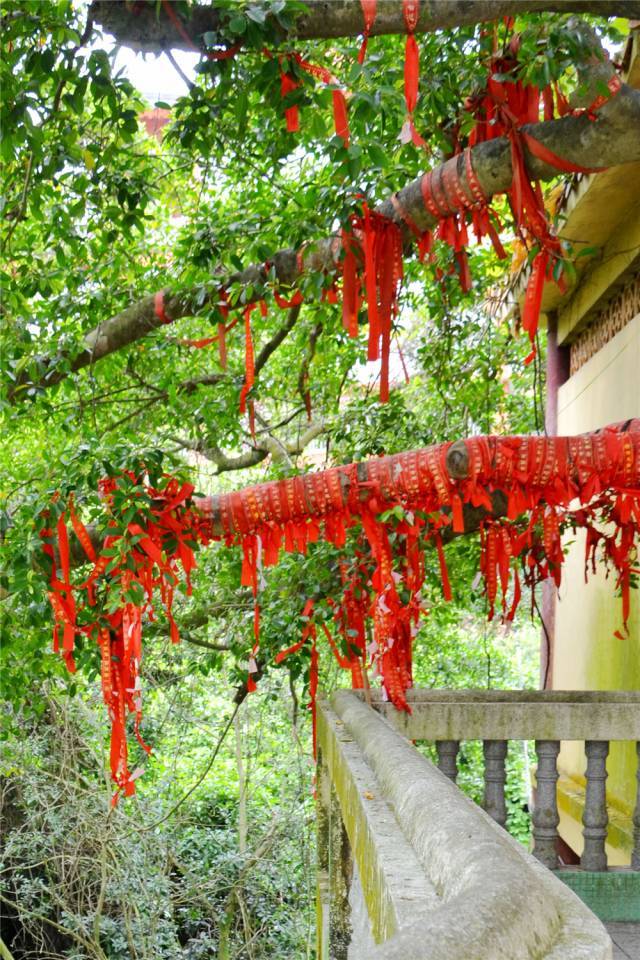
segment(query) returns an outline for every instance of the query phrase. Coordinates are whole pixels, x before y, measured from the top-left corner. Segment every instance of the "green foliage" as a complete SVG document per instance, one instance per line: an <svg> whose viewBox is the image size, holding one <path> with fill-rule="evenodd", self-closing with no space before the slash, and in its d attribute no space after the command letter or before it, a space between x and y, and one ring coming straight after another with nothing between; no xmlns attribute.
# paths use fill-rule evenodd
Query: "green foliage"
<svg viewBox="0 0 640 960"><path fill-rule="evenodd" d="M300 729L302 744L292 738L290 717L277 685L268 703L253 703L244 708L239 729L247 823L246 850L238 848L239 783L233 734L221 745L213 775L203 776L229 715L229 690L219 674L216 693L202 675L175 693L189 659L176 658L169 667L153 656L149 668L155 690L146 704L156 752L147 765L136 802L110 810L110 786L102 774L106 761L106 722L95 708L92 688L80 684L81 697L70 702L55 684L37 692L46 709L42 718L15 716L18 731L2 761L3 867L3 938L13 944L14 956L46 955L76 960L112 960L223 957L240 955L250 941L255 958L305 956L312 929L312 808L306 723Z"/></svg>
<svg viewBox="0 0 640 960"><path fill-rule="evenodd" d="M105 958L311 957L312 851L307 696L310 651L304 648L275 667L274 654L300 639L302 607L309 596L323 613L339 579L337 553L328 544L313 544L305 557L287 556L268 574L261 595L261 692L244 707L242 751L247 769L247 850L239 852L239 767L229 733L214 757L236 690L245 683L252 640L252 597L240 585L240 552L215 547L200 554L192 598L177 596L175 613L185 642L169 650L164 619L145 625L145 737L154 745L136 800L111 811L104 781L106 722L99 699L96 649L79 641L79 674L72 678L50 650L51 618L37 516L73 489L84 522L98 519L97 479L146 464L190 477L201 491L216 492L306 469L390 453L479 432L531 432L541 428L544 342L535 365L522 367L526 349L504 316L489 309L506 272L488 247L472 252L473 292L464 296L451 275L437 282L433 268L408 260L394 337L391 400L382 407L366 356L365 314L357 340L346 337L340 307L320 299L331 278L308 269L301 286L306 301L298 321L264 366L254 388L265 459L248 470L220 473L220 450L234 457L256 447L237 408L246 365L240 324L228 335L229 367L225 376L215 349L193 350L180 341L213 334L221 317L215 302L219 284L232 273L340 230L363 195L374 205L448 152L463 102L484 83L493 38L479 27L468 26L419 36L423 68L416 122L433 147L431 157L397 139L405 116L401 37L372 39L363 66L355 62L356 38L292 44L282 37L304 5L298 0L271 0L267 17L261 3L220 0L221 28L202 39L210 49L242 40L243 54L228 60L201 59L192 87L174 103L162 138L148 135L139 113L151 106L115 66L114 44L86 20L87 5L66 0L2 0L2 303L3 449L0 455L0 537L4 734L5 908L23 955ZM471 539L447 546L455 601L443 605L437 560L428 555L427 600L431 610L416 642L416 682L430 686L530 685L536 653L521 622L509 639L484 627L484 599L472 590L478 547ZM72 363L88 333L158 289L189 292L197 314L162 328L75 372ZM521 16L523 60L528 77L565 81L588 51L565 16ZM293 50L331 70L349 90L350 146L333 135L330 91L287 56ZM286 315L273 304L273 269L263 285L232 286L233 305L263 294L270 313L252 321L257 353L280 330ZM523 839L527 833L524 754L514 752L509 765L509 823ZM301 132L285 132L278 57L299 84L286 103L300 106ZM463 745L461 784L478 798L479 747ZM302 392L307 375L318 437L300 452L307 425ZM321 649L324 686L345 682L328 650ZM405 383L395 343L401 343L411 382ZM448 270L449 252L436 246L436 265ZM250 860L266 837L269 846L258 866Z"/></svg>

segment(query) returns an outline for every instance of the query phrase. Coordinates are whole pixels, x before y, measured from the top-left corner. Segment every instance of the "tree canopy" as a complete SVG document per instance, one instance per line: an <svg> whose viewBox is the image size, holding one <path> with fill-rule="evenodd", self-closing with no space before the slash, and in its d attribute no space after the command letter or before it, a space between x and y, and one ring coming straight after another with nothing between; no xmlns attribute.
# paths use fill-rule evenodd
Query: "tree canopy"
<svg viewBox="0 0 640 960"><path fill-rule="evenodd" d="M363 200L398 219L388 199L395 191L420 230L433 223L416 187L424 169L437 167L471 128L465 106L485 84L488 63L517 30L520 78L541 87L552 82L579 107L603 90L601 41L621 47L625 21L597 19L598 3L527 4L515 26L507 21L514 4L478 5L472 16L455 2L441 3L417 20L422 71L415 121L429 146L416 146L404 137L403 52L401 3L380 3L363 63L356 57L362 25L359 3L334 4L329 18L320 18L315 4L276 0L268 4L83 4L23 2L4 6L3 110L4 248L3 345L7 431L3 524L9 575L3 603L9 638L4 657L19 672L31 656L45 674L57 668L42 653L42 632L49 621L33 519L58 491L94 489L98 478L145 459L192 476L209 491L315 466L389 453L475 432L529 432L541 426L543 399L542 355L527 369L513 323L491 308L505 269L486 243L470 250L474 287L463 293L446 244L435 244L430 265L408 259L392 347L392 391L388 407L377 404L376 369L364 362L365 313L360 311L360 336L348 338L331 289L343 255L334 242ZM536 135L557 155L585 164L636 158L640 141L629 120L640 108L635 92L626 87L593 118L582 114L536 126ZM118 51L102 26L121 42L156 51L182 93L171 103L146 99L115 65ZM258 299L266 301L265 316L254 315L256 434L252 436L238 406L247 360L241 322L226 334L228 364L223 367L216 342L220 321ZM495 140L475 145L474 162L485 194L506 190L512 175L508 141ZM331 90L337 84L347 92L349 141L331 131ZM189 77L175 60L173 47L204 50ZM530 172L545 179L558 175L556 167L528 153ZM331 83L300 67L302 61L330 70ZM288 132L285 111L298 108L301 129ZM295 85L283 98L282 71L290 71ZM633 4L620 2L610 13L633 14ZM498 202L508 246L508 210ZM247 642L234 639L242 663ZM565 268L570 277L572 252L565 248ZM504 18L491 25L482 22L490 13ZM281 309L294 295L303 305ZM413 238L400 219L407 248ZM157 291L165 291L162 310L157 309Z"/></svg>
<svg viewBox="0 0 640 960"><path fill-rule="evenodd" d="M433 228L438 219L423 202L422 177L468 146L474 122L471 110L492 75L509 82L494 64L517 53L519 82L552 90L565 115L526 126L541 148L523 147L525 167L557 196L566 173L556 162L589 168L640 160L640 92L624 85L612 96L631 17L640 17L640 5L632 0L574 0L419 4L415 34L421 62L417 103L409 110L405 87L406 20L401 0L379 0L364 57L358 57L366 22L358 0L322 4L312 0L251 0L103 2L2 0L2 305L3 442L0 492L2 655L6 725L16 744L8 760L10 811L19 824L10 856L28 862L23 820L31 805L48 808L37 857L48 859L68 828L75 839L79 869L93 849L79 817L66 827L72 799L65 768L81 786L91 824L102 815L94 755L104 756L105 732L93 701L101 662L97 645L79 638L73 678L50 652L52 618L38 517L74 492L78 512L87 526L99 519L98 482L146 467L154 477L174 473L204 495L472 435L543 432L545 336L531 331L538 350L529 365L509 270L528 271L538 252L515 223L505 194L514 180L514 146L507 135L469 145L480 191L492 201L505 260L487 240L469 246L470 290L448 243L436 238L425 260L414 235ZM300 698L307 696L312 664L306 646L276 665L275 653L297 644L305 628L304 599L325 603L340 581L340 559L334 545L316 542L303 557L287 554L262 587L260 673L274 728L236 729L264 774L252 809L261 830L247 848L246 821L237 864L224 831L239 813L231 796L246 775L220 747L247 695L247 667L253 640L253 598L240 584L240 550L201 550L192 597L179 588L173 610L184 644L167 656L169 625L162 613L149 628L150 734L159 753L146 762L150 792L141 799L144 822L132 841L132 814L120 811L105 825L99 854L123 865L116 894L126 901L133 883L153 871L139 916L105 922L105 865L80 894L57 873L44 881L36 869L19 867L10 901L51 950L67 956L132 957L131 938L143 937L140 956L196 957L198 936L228 957L239 955L277 902L280 928L253 955L296 956L306 935L266 875L259 893L243 901L244 877L279 840L293 905L305 898L304 878L290 868L306 829L305 771L288 773L279 802L301 818L291 836L263 813L281 789L266 777L287 738L286 695L297 735ZM470 536L447 545L454 602L442 605L438 556L428 557L423 599L431 614L416 638L417 678L433 684L532 680L507 645L477 626L488 602L473 583L480 545ZM390 400L379 403L380 363L367 363L368 313L360 303L355 331L344 328L341 300L349 233L365 204L397 225L404 255L404 276L391 332ZM223 884L224 896L193 880L201 843ZM71 713L84 727L84 745L65 732L65 757L55 752L52 729ZM197 791L219 756L227 757L215 802ZM135 50L148 75L137 89L119 44ZM557 258L566 283L572 283L577 253L564 243ZM350 135L334 131L335 92L343 94ZM260 303L249 315L254 355L253 384L247 378L246 307ZM254 433L241 405L242 390L255 409ZM177 853L168 829L184 814ZM337 681L330 653L323 664L327 686ZM212 910L216 934L193 918ZM220 324L226 325L226 361L220 350ZM512 820L522 819L521 800L513 799ZM161 905L168 896L174 912L168 920ZM158 862L165 843L174 860ZM424 147L407 127L409 113ZM552 219L561 228L562 203Z"/></svg>

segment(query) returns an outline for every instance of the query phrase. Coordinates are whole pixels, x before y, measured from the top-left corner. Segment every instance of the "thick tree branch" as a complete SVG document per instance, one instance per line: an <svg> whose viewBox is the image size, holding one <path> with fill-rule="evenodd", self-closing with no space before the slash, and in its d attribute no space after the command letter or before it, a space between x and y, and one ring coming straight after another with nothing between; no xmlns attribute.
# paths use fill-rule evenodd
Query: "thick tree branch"
<svg viewBox="0 0 640 960"><path fill-rule="evenodd" d="M207 32L218 32L224 25L223 5L193 5L182 19L184 30L192 42L179 30L162 5L154 3L131 5L119 0L94 0L90 8L91 15L102 28L116 37L119 43L141 51L158 52L171 48L191 50ZM640 2L636 0L472 0L434 0L421 3L417 31L426 32L463 26L529 12L559 12L640 18ZM306 39L326 39L361 35L364 27L362 9L358 0L306 0L306 11L297 17L291 36ZM378 0L376 18L371 31L372 35L406 34L401 0ZM269 4L265 2L264 6L268 12ZM186 13L182 7L177 13Z"/></svg>
<svg viewBox="0 0 640 960"><path fill-rule="evenodd" d="M262 440L244 453L236 456L229 456L215 443L200 441L193 441L177 435L170 435L167 439L184 449L197 453L216 464L216 474L250 468L264 461L270 455L275 462L287 461L289 456L298 456L317 437L328 429L327 421L321 419L308 425L304 431L293 441L283 442L276 438L273 432L276 428L270 427L258 413L257 418L264 427Z"/></svg>
<svg viewBox="0 0 640 960"><path fill-rule="evenodd" d="M598 111L597 119L592 121L585 115L573 116L523 127L543 145L562 158L584 167L606 167L640 161L640 91L623 84L622 90ZM60 355L33 362L39 368L37 376L31 381L27 372L9 391L10 400L17 400L26 396L28 387L48 388L75 372L140 339L164 324L155 312L154 296L149 296L102 323L86 336L84 349L74 356ZM304 271L335 271L340 257L340 245L336 237L331 237L303 249L300 259L293 248L280 251L269 259L278 282L287 285L294 283L300 275L300 260ZM511 147L508 138L497 138L474 147L472 153L474 171L485 195L489 197L505 192L512 183ZM421 230L434 227L435 219L424 208L419 177L399 191L397 195L403 208ZM233 284L249 284L258 289L269 279L266 264L258 264L211 284L207 297L208 301L218 300L220 289ZM202 307L195 291L191 294L165 294L164 313L170 321L196 314ZM556 168L526 153L527 168L532 176L544 182L559 176ZM413 237L399 218L389 197L377 207L378 212L396 221L405 232L407 243L413 242ZM459 178L466 187L466 173L463 166Z"/></svg>
<svg viewBox="0 0 640 960"><path fill-rule="evenodd" d="M263 347L255 360L254 371L254 376L258 375L271 356L284 340L294 327L299 317L301 306L295 306L289 310L287 321L283 324L272 338Z"/></svg>
<svg viewBox="0 0 640 960"><path fill-rule="evenodd" d="M327 488L335 486L327 481L330 474L338 482L344 503L348 504L354 495L362 502L385 500L374 477L380 476L380 457L370 460L318 472L314 476ZM622 489L632 488L640 483L640 417L602 429L627 434L631 445L630 466L618 463L612 464L613 481ZM480 481L491 494L492 510L463 503L464 534L475 532L485 517L500 518L507 514L507 496L498 483L494 489L495 465L492 459L488 476ZM443 463L449 477L452 481L465 479L469 473L469 453L464 439L427 448L433 463ZM589 468L600 469L602 455L591 441L604 431L598 430L580 436L580 456L575 461L568 457L569 476L579 490L589 475ZM211 535L215 537L227 535L222 523L223 508L227 518L234 516L230 501L235 494L221 495L195 499L193 503L207 521ZM301 522L311 517L320 519L332 512L331 497L318 500L313 508L304 493L306 505L291 512L288 506L288 519ZM268 491L268 503L289 502L284 488L293 481L289 479L275 483L280 492L273 497L274 482L251 487L254 502L258 503ZM403 472L400 455L386 457L388 470L395 486ZM75 566L87 561L76 539L71 537L71 561ZM517 438L488 437L488 443L497 447L504 438L511 450ZM88 527L89 534L97 550L101 547L96 528ZM556 449L552 444L557 438L545 438L550 451ZM448 540L457 535L450 529L443 538ZM576 438L561 438L568 444ZM273 513L273 520L278 523L278 517ZM402 490L403 480L397 490Z"/></svg>

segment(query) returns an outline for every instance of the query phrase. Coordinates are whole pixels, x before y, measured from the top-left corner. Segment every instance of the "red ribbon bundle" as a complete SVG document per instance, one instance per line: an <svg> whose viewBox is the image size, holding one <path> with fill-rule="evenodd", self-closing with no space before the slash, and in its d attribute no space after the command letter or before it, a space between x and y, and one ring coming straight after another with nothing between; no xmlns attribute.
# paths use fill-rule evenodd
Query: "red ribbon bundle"
<svg viewBox="0 0 640 960"><path fill-rule="evenodd" d="M513 181L508 194L516 225L522 238L535 252L527 291L522 324L532 343L532 350L525 362L530 362L535 356L535 343L545 278L555 276L558 283L563 284L562 274L554 270L554 264L562 259L561 245L549 222L539 181L533 182L528 173L525 161L525 148L537 158L564 173L596 173L603 168L586 168L561 158L523 129L523 125L538 123L541 102L545 121L554 119L554 92L560 116L571 110L557 86L547 85L541 92L537 86L525 84L519 77L521 65L518 60L520 37L514 34L504 56L494 55L489 64L489 76L484 93L468 101L466 106L476 121L469 138L469 146L498 137L506 137L510 140ZM609 84L609 96L600 96L584 111L591 119L595 119L597 111L622 85L615 74Z"/></svg>
<svg viewBox="0 0 640 960"><path fill-rule="evenodd" d="M179 642L178 630L172 615L173 594L181 566L186 578L187 592L191 592L190 576L196 564L191 544L208 542L205 527L191 503L193 487L169 478L162 488L153 488L129 473L126 477L130 494L125 505L116 511L114 496L122 480L113 477L100 482L101 496L109 511L108 533L98 556L84 524L78 519L72 495L57 520L55 538L50 527L42 529L43 549L51 561L50 598L54 615L54 652L60 652L59 629L63 629L62 653L69 671L75 672L74 651L76 634L81 633L96 640L100 648L102 689L111 724L110 766L112 779L118 788L112 800L116 802L121 790L128 796L135 792L135 781L142 771L129 771L126 726L126 713L134 713L134 733L146 753L150 749L141 738L139 730L142 713L141 688L139 674L142 655L142 618L144 614L153 615L153 593L158 590L170 625L172 642ZM87 580L71 584L69 544L66 521L67 511L74 531L92 567ZM120 606L112 613L97 610L96 585L106 577L110 599L116 590L120 597ZM123 528L122 516L137 501L145 502L151 500L150 514L139 524L130 519ZM62 580L57 576L56 540Z"/></svg>
<svg viewBox="0 0 640 960"><path fill-rule="evenodd" d="M371 210L365 202L363 206L363 215L352 217L352 232L343 231L342 244L345 252L342 263L343 281L343 323L350 336L356 337L358 330L357 319L362 286L366 297L369 327L368 360L373 361L381 359L380 388L380 402L387 402L389 398L389 361L392 323L398 312L398 296L403 274L403 243L401 229L391 220ZM355 255L359 246L360 258Z"/></svg>
<svg viewBox="0 0 640 960"><path fill-rule="evenodd" d="M597 556L617 572L625 628L629 617L631 577L637 573L637 545L640 534L640 419L577 437L475 437L467 440L468 474L464 480L451 480L445 463L450 443L265 484L213 498L192 500L193 487L171 478L155 489L132 474L100 482L101 493L108 510L107 535L98 554L70 499L67 507L72 526L93 568L82 583L72 583L66 510L59 511L55 525L46 517L42 548L51 561L50 594L55 623L53 648L60 649L59 630L63 629L62 652L69 669L74 671L74 638L80 632L96 639L100 648L103 695L111 720L111 773L118 790L132 795L139 771L129 771L126 729L126 713L134 713L134 731L145 751L139 732L142 706L139 675L142 652L142 617L153 614L154 591L159 591L175 643L180 638L172 614L173 594L181 566L190 592L190 575L195 566L192 546L213 539L243 546L242 583L250 587L255 598L254 635L248 690L255 690L256 658L259 646L259 581L262 567L277 563L281 549L303 552L321 537L342 550L350 528L360 527L351 563L341 562L341 598L328 600L344 647L340 653L326 624L322 629L339 664L350 671L354 687L365 686L368 665L380 677L387 695L398 708L408 709L405 695L412 682L411 648L422 609L421 591L425 577L424 544L436 546L445 599L452 596L442 543L442 531L464 529L463 504L492 509L491 492L501 489L507 496L507 517L481 523L481 569L491 619L501 594L502 617L512 621L521 598L523 583L531 589L550 576L559 587L564 557L560 535L567 529L585 529L585 573L595 569ZM310 691L313 711L318 680L318 657L312 600L302 612L306 622L300 642L277 656L278 662L311 640ZM107 594L119 593L120 605L114 612L100 612L95 595L106 579ZM123 517L138 498L151 509L123 522ZM367 644L366 622L373 623L371 642ZM53 542L58 541L59 573Z"/></svg>
<svg viewBox="0 0 640 960"><path fill-rule="evenodd" d="M198 504L206 519L215 506L225 541L243 543L247 568L243 583L256 583L255 565L260 541L264 565L276 564L280 549L303 551L321 535L340 549L345 546L347 530L358 523L362 530L350 571L342 566L342 599L330 601L348 656L339 655L358 686L364 682L363 671L369 663L395 705L407 710L405 691L411 684L411 648L422 607L420 593L425 575L423 544L430 542L436 547L445 599L452 596L441 533L450 526L458 532L464 529L463 504L492 510L491 491L503 490L508 498L507 518L485 520L481 526L481 568L491 619L500 594L503 620L512 621L521 599L523 583L531 589L549 576L559 586L564 557L560 538L563 530L580 527L586 531L586 563L594 569L596 549L617 572L622 597L622 618L625 625L630 614L629 593L640 532L640 421L635 420L580 437L475 437L466 441L470 472L465 480L453 481L446 470L447 444L258 486ZM381 521L380 513L401 508L398 520ZM368 619L373 625L372 643L366 647L365 625Z"/></svg>

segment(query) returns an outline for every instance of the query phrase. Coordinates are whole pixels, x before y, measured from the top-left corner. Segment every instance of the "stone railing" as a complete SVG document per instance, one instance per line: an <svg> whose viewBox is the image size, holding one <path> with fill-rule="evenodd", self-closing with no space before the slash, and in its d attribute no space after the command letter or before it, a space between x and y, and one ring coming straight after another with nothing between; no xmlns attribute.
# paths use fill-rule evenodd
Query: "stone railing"
<svg viewBox="0 0 640 960"><path fill-rule="evenodd" d="M640 740L640 696L629 694L415 691L411 695L412 715L402 714L378 700L367 706L360 694L341 690L318 707L318 960L529 960L602 960L611 956L610 938L597 918L546 866L556 865L556 761L560 740L585 740L588 760L583 865L588 870L606 868L604 853L607 818L604 791L608 740ZM534 857L505 832L504 764L508 739L535 740L538 757L537 802L533 815ZM484 741L486 813L454 786L459 740ZM410 739L436 742L440 771L416 750ZM636 841L640 840L640 823L636 816Z"/></svg>
<svg viewBox="0 0 640 960"><path fill-rule="evenodd" d="M455 783L457 774L456 758L461 740L483 740L485 764L485 785L484 808L501 826L505 827L506 811L504 792L507 745L510 740L534 740L537 759L536 798L532 813L534 855L550 869L557 868L558 814L556 787L558 776L557 761L561 741L584 741L587 761L585 772L586 787L583 820L584 849L580 858L583 870L602 871L607 869L605 846L608 821L606 798L606 764L610 741L635 741L640 752L640 693L623 691L452 691L416 690L409 695L413 714L400 713L378 699L373 703L407 739L435 741L439 768ZM639 778L635 821L635 841L631 865L640 870L640 782Z"/></svg>

